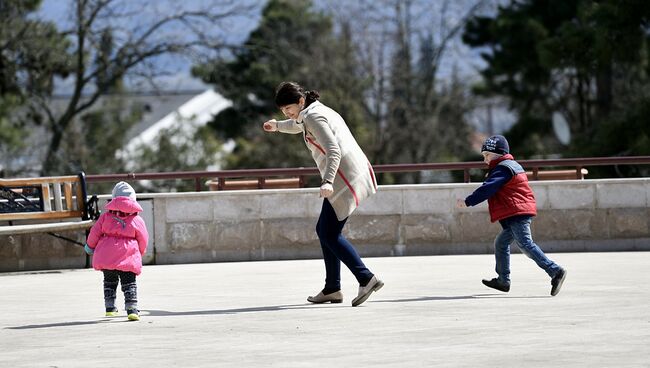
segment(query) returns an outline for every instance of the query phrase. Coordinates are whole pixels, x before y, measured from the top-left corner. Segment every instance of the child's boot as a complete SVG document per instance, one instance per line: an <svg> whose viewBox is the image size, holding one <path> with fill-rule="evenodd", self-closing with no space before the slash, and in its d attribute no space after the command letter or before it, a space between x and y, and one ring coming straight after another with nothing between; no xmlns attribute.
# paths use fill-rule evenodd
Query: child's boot
<svg viewBox="0 0 650 368"><path fill-rule="evenodd" d="M107 307L106 310L105 316L108 317L112 317L117 316L119 311L118 310L117 308L113 306L114 307Z"/></svg>
<svg viewBox="0 0 650 368"><path fill-rule="evenodd" d="M127 310L127 316L128 320L133 321L139 321L140 319L139 314L139 310L135 309L131 309Z"/></svg>
<svg viewBox="0 0 650 368"><path fill-rule="evenodd" d="M119 310L115 307L116 291L118 282L104 281L104 295L105 305L106 311L105 316L110 317L117 316Z"/></svg>
<svg viewBox="0 0 650 368"><path fill-rule="evenodd" d="M124 284L122 286L122 291L124 292L125 302L125 308L127 311L127 318L132 321L139 321L139 311L137 307L137 285L135 281L130 283Z"/></svg>

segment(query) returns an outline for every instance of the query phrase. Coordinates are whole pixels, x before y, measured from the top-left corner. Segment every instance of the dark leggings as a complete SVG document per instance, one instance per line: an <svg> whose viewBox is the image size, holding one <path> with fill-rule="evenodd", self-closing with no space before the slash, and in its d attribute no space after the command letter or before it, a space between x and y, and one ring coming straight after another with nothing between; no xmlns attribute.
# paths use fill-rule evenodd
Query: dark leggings
<svg viewBox="0 0 650 368"><path fill-rule="evenodd" d="M329 292L340 290L340 263L343 262L350 270L360 284L364 286L369 282L373 275L364 264L355 248L342 234L342 230L348 218L341 221L338 220L335 212L328 199L324 199L322 209L316 229L321 245L326 271L325 289Z"/></svg>
<svg viewBox="0 0 650 368"><path fill-rule="evenodd" d="M118 284L121 280L122 289L125 301L125 310L137 309L137 295L136 274L132 272L113 270L103 270L104 278L103 284L104 286L104 294L105 306L107 309L115 307L116 292Z"/></svg>

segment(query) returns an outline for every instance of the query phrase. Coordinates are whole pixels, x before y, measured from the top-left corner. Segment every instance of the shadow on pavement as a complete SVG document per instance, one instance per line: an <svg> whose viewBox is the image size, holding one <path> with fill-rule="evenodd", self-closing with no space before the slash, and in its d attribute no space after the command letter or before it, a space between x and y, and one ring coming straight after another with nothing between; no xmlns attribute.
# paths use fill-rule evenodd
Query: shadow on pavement
<svg viewBox="0 0 650 368"><path fill-rule="evenodd" d="M408 302L431 301L460 300L467 299L495 299L499 298L508 299L526 299L547 298L551 298L551 296L510 296L502 294L474 294L476 295L453 296L429 296L410 298L399 299L381 300L373 300L369 303L393 303Z"/></svg>
<svg viewBox="0 0 650 368"><path fill-rule="evenodd" d="M204 315L211 315L234 314L242 313L261 312L304 309L327 308L334 308L338 306L350 307L346 304L341 304L336 306L332 305L321 304L317 305L304 303L306 304L277 305L275 306L266 306L242 308L211 310L183 311L147 310L142 311L147 315L152 316L181 316Z"/></svg>
<svg viewBox="0 0 650 368"><path fill-rule="evenodd" d="M36 325L29 325L9 327L5 327L4 329L16 330L35 329L43 328L64 327L76 326L97 324L108 323L133 322L131 321L119 319L121 320L114 319L104 319L89 321L80 321L68 322L52 323Z"/></svg>
<svg viewBox="0 0 650 368"><path fill-rule="evenodd" d="M326 308L351 307L347 304L339 304L335 305L321 304L306 304L296 304L240 308L208 310L182 311L150 310L142 310L140 315L157 317L164 316L184 316L207 315L219 315L260 312L267 312L289 310ZM449 296L429 296L399 299L375 300L368 301L368 303L399 303L429 301L462 300L465 299L483 299L506 298L520 299L551 298L551 296L511 296L500 294L477 294L473 295ZM114 318L104 318L91 321L86 321L66 322L6 327L4 329L18 330L48 328L77 326L107 323L130 322L122 319L118 320Z"/></svg>

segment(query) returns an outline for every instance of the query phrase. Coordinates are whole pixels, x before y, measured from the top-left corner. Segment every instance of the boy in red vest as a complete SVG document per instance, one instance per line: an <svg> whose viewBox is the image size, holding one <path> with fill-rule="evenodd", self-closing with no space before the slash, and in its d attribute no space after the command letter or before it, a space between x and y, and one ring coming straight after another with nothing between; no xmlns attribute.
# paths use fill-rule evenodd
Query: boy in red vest
<svg viewBox="0 0 650 368"><path fill-rule="evenodd" d="M509 144L503 135L494 135L486 140L481 149L484 161L489 167L489 172L484 183L470 195L466 198L457 200L457 207L474 206L488 199L488 204L491 222L499 221L503 231L495 238L495 253L497 278L482 281L484 285L505 292L510 291L510 244L515 241L520 249L551 277L551 295L555 297L559 292L568 272L548 258L533 240L530 228L532 217L537 214L535 197L528 183L526 174L522 166L515 161L513 156L509 154Z"/></svg>

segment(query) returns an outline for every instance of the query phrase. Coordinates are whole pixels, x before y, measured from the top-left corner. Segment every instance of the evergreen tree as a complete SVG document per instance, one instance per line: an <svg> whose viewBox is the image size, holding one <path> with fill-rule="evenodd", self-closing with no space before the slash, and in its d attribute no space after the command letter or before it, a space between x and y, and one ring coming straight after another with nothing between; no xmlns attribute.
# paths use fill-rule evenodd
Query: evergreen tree
<svg viewBox="0 0 650 368"><path fill-rule="evenodd" d="M193 70L194 74L213 85L217 91L232 101L233 105L216 116L210 125L221 139L234 139L236 143L234 151L227 158L227 168L245 168L313 166L313 162L307 153L301 139L262 132L261 123L270 118L285 119L274 104L274 89L283 80L297 81L306 88L319 90L322 102L340 112L363 147L368 135L362 110L363 82L357 78L355 56L348 27L343 26L339 36L334 34L332 21L327 15L314 11L309 0L271 0L264 8L259 26L228 61L216 61L196 66Z"/></svg>
<svg viewBox="0 0 650 368"><path fill-rule="evenodd" d="M650 3L643 0L618 1L614 0L524 0L500 8L494 17L474 17L465 29L464 40L468 45L489 49L482 55L488 65L482 72L485 83L477 88L478 93L508 96L513 110L518 114L518 123L505 135L512 140L512 150L526 156L551 154L567 151L553 135L552 113L561 113L568 123L572 138L568 151L569 155L586 156L629 155L646 153L645 144L650 136L650 125L641 113L648 104L649 71Z"/></svg>
<svg viewBox="0 0 650 368"><path fill-rule="evenodd" d="M16 156L17 150L24 148L27 143L25 138L30 130L26 127L31 123L42 124L43 121L37 111L33 110L29 102L34 93L41 95L49 95L53 89L54 76L66 76L71 70L71 63L65 49L70 45L52 23L34 19L33 14L41 5L41 0L2 0L0 4L0 153L5 160L3 167L9 165L8 159ZM5 167L3 175L10 176L15 174Z"/></svg>

